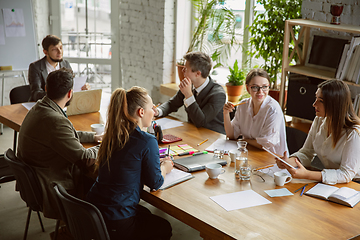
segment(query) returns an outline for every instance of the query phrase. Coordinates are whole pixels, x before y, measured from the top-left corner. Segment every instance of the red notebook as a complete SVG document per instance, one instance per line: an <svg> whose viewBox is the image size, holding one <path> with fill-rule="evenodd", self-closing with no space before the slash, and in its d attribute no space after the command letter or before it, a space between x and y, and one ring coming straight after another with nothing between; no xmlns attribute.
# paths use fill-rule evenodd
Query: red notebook
<svg viewBox="0 0 360 240"><path fill-rule="evenodd" d="M169 134L164 134L166 135L163 135L162 143L171 143L179 141L182 141L182 138Z"/></svg>

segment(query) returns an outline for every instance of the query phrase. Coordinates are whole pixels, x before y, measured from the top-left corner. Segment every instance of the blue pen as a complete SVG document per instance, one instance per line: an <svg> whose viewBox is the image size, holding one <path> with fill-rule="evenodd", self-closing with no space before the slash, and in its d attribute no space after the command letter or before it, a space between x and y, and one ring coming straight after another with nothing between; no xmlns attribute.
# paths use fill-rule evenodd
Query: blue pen
<svg viewBox="0 0 360 240"><path fill-rule="evenodd" d="M300 196L302 196L304 192L305 188L305 185L302 189Z"/></svg>

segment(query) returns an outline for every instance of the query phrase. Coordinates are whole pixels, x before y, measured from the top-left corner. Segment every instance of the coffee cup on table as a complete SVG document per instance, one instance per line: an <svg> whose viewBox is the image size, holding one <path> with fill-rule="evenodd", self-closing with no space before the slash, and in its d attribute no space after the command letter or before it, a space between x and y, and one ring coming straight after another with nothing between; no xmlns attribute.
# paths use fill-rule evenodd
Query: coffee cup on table
<svg viewBox="0 0 360 240"><path fill-rule="evenodd" d="M214 179L218 178L219 175L225 172L225 168L224 170L221 165L216 163L214 164L207 164L205 167L206 171L209 176L210 179Z"/></svg>
<svg viewBox="0 0 360 240"><path fill-rule="evenodd" d="M292 177L283 172L275 172L274 175L274 180L276 185L279 186L284 186L284 184L289 183L292 179Z"/></svg>
<svg viewBox="0 0 360 240"><path fill-rule="evenodd" d="M92 124L91 126L91 130L97 134L95 135L99 135L103 133L104 131L104 126L105 128L104 124Z"/></svg>

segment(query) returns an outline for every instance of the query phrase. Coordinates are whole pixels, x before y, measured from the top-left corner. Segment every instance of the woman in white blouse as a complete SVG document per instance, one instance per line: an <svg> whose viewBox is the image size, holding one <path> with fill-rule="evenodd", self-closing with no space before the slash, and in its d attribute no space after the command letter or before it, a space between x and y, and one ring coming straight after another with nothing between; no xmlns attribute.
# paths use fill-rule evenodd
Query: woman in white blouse
<svg viewBox="0 0 360 240"><path fill-rule="evenodd" d="M316 99L313 104L316 114L307 138L302 148L297 152L291 155L290 158L284 157L282 158L298 169L291 169L279 161L276 162L280 168L287 168L294 178L310 179L322 182L327 184L346 183L356 179L360 178L360 120L356 115L353 108L351 100L351 94L347 84L339 80L325 81L318 85L318 89L316 92ZM305 168L309 166L316 153L325 168L321 171L312 171Z"/></svg>
<svg viewBox="0 0 360 240"><path fill-rule="evenodd" d="M250 144L259 148L266 147L271 151L282 156L287 149L284 115L278 102L268 95L270 82L270 78L266 71L262 69L252 69L248 74L246 78L246 88L252 97L242 100L237 107L233 120L231 122L229 113L235 110L233 103L228 102L223 106L224 124L226 134L229 139L236 139L240 137L244 139Z"/></svg>

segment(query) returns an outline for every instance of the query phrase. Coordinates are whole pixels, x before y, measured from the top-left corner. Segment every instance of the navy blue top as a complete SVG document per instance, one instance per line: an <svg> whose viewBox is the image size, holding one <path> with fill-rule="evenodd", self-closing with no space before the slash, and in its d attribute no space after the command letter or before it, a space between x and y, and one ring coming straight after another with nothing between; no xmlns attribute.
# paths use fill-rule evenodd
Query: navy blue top
<svg viewBox="0 0 360 240"><path fill-rule="evenodd" d="M164 180L161 174L159 154L159 150L156 138L154 136L140 130L141 128L137 127L130 135L129 141L126 144L123 149L115 151L109 160L110 170L107 163L99 168L99 174L94 184L88 193L87 200L96 206L102 213L105 220L118 220L128 218L136 215L136 208L140 200L140 193L145 183L150 189L156 189L160 188Z"/></svg>

